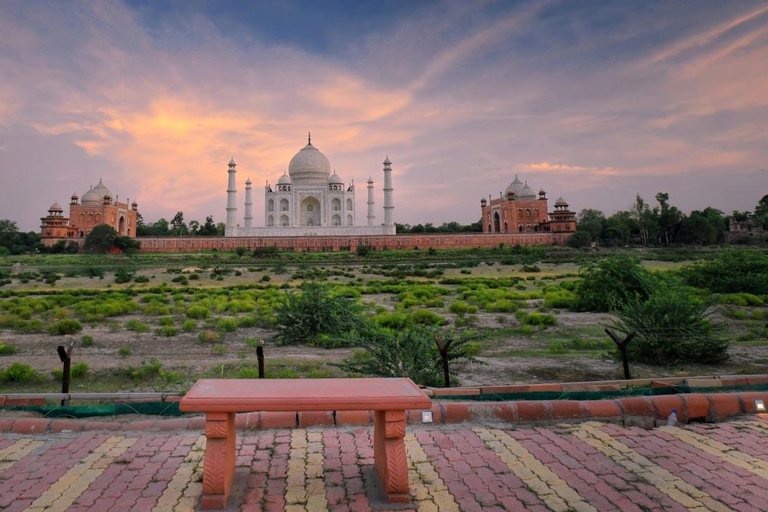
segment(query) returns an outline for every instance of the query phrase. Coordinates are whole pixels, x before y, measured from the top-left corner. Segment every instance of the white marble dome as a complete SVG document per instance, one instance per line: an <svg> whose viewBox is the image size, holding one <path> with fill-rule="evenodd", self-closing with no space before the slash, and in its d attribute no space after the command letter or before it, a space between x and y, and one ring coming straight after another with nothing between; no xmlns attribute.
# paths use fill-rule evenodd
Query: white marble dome
<svg viewBox="0 0 768 512"><path fill-rule="evenodd" d="M326 184L330 175L330 164L328 159L317 149L310 142L295 155L291 160L289 164L289 174L294 184Z"/></svg>
<svg viewBox="0 0 768 512"><path fill-rule="evenodd" d="M519 199L536 199L536 195L534 191L526 183L519 193L518 196Z"/></svg>
<svg viewBox="0 0 768 512"><path fill-rule="evenodd" d="M329 177L328 182L330 184L341 184L343 183L341 178L334 172L334 174Z"/></svg>
<svg viewBox="0 0 768 512"><path fill-rule="evenodd" d="M93 187L84 194L81 199L81 204L86 205L102 205L104 196L108 196L112 197L111 191L107 187L103 185L102 181L100 180L96 187Z"/></svg>
<svg viewBox="0 0 768 512"><path fill-rule="evenodd" d="M524 186L523 182L519 180L516 174L514 181L510 183L505 192L505 196L512 192L519 196L519 195L522 190Z"/></svg>
<svg viewBox="0 0 768 512"><path fill-rule="evenodd" d="M285 174L284 174L279 178L278 183L279 184L291 184L291 178L289 175Z"/></svg>

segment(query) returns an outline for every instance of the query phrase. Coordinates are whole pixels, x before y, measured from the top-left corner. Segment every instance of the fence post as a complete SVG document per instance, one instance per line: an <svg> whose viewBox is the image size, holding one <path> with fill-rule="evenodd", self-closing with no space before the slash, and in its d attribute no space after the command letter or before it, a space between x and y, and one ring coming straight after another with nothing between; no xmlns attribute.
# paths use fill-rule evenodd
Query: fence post
<svg viewBox="0 0 768 512"><path fill-rule="evenodd" d="M264 350L263 345L264 347L264 341L260 340L259 344L256 349L258 365L258 378L261 379L265 378L265 365Z"/></svg>
<svg viewBox="0 0 768 512"><path fill-rule="evenodd" d="M439 350L442 362L444 374L444 386L450 389L451 385L450 380L449 365L448 352L449 348L453 341L453 339L449 339L444 345L442 342L442 335L439 333L434 333L434 340Z"/></svg>
<svg viewBox="0 0 768 512"><path fill-rule="evenodd" d="M636 333L632 332L623 340L609 328L605 328L605 331L616 344L620 351L623 364L624 374L625 380L631 380L627 351L627 346L630 340L633 339Z"/></svg>
<svg viewBox="0 0 768 512"><path fill-rule="evenodd" d="M75 342L71 341L66 349L62 344L57 347L57 351L60 359L63 364L62 375L62 394L69 394L70 377L71 371L71 355ZM65 398L61 400L61 405L64 406L68 404L69 400Z"/></svg>

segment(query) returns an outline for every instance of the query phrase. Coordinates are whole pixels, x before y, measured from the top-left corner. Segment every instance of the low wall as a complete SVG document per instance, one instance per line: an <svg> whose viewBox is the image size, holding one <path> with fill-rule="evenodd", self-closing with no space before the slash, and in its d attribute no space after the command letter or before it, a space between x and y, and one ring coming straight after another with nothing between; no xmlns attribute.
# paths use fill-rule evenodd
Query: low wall
<svg viewBox="0 0 768 512"><path fill-rule="evenodd" d="M289 251L355 251L358 246L366 246L376 250L443 249L492 248L503 244L507 246L516 246L564 245L573 233L492 234L470 233L459 234L410 234L367 236L312 236L278 237L144 237L138 239L141 243L141 252L191 252L207 250L232 251L241 246L250 250L265 247L276 247L280 250Z"/></svg>

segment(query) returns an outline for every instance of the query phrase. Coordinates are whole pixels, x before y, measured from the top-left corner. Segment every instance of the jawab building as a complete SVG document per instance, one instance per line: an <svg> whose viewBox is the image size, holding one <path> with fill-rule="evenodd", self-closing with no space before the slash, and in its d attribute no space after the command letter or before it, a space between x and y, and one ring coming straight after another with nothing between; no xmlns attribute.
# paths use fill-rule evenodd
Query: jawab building
<svg viewBox="0 0 768 512"><path fill-rule="evenodd" d="M275 185L267 183L264 192L264 227L253 227L253 207L252 184L249 178L245 183L244 214L241 225L238 221L236 163L233 158L229 163L228 173L226 237L340 236L395 235L395 228L391 161L387 157L383 163L384 199L384 223L376 224L374 193L374 179L370 177L367 183L367 226L357 226L356 221L354 180L347 185L335 172L331 174L331 166L327 157L312 145L310 136L308 142L290 161L287 172L280 177Z"/></svg>

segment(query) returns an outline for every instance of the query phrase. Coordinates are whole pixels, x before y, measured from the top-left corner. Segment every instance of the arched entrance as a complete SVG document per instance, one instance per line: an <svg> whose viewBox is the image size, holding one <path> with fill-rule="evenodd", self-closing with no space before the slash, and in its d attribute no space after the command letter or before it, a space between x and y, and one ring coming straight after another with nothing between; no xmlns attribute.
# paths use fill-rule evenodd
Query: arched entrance
<svg viewBox="0 0 768 512"><path fill-rule="evenodd" d="M300 208L300 226L321 226L321 211L320 202L314 197L310 196L301 201Z"/></svg>
<svg viewBox="0 0 768 512"><path fill-rule="evenodd" d="M498 212L494 212L494 232L498 233L499 231L500 233L500 217Z"/></svg>
<svg viewBox="0 0 768 512"><path fill-rule="evenodd" d="M118 232L120 236L125 236L125 219L122 215L121 217L120 215L118 225L119 227Z"/></svg>

